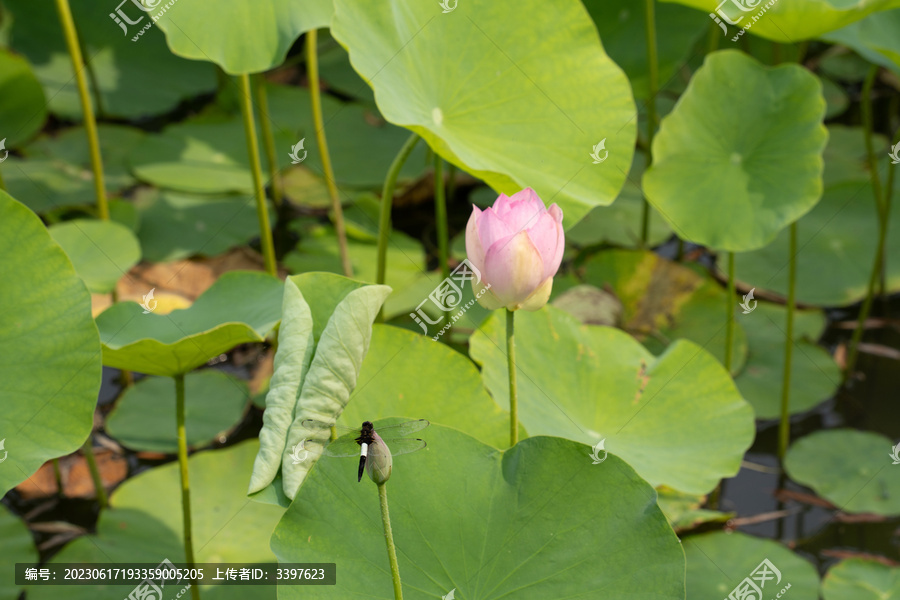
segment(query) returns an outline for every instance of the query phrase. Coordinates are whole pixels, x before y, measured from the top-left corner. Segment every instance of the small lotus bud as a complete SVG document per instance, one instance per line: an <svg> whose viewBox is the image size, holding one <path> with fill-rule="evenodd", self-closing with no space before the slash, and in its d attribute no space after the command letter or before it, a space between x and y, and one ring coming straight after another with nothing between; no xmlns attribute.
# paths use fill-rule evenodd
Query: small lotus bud
<svg viewBox="0 0 900 600"><path fill-rule="evenodd" d="M373 432L374 441L370 446L368 450L366 462L366 470L369 477L377 484L383 484L390 478L392 470L392 458L391 453L387 445L384 441L377 433Z"/></svg>

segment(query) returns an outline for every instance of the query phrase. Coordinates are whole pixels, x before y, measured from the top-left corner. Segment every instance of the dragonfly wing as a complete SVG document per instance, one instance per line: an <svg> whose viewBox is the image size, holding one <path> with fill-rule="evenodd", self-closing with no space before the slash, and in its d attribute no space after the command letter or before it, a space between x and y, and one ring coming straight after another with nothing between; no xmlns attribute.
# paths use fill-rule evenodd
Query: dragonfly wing
<svg viewBox="0 0 900 600"><path fill-rule="evenodd" d="M407 438L407 439L398 438L396 439L384 439L392 455L395 456L411 453L425 448L427 444L424 440Z"/></svg>
<svg viewBox="0 0 900 600"><path fill-rule="evenodd" d="M323 431L328 430L330 436L330 431L333 427L339 437L352 434L356 437L360 434L360 428L353 428L317 420L311 419L307 419L302 421L301 422L301 426L310 431Z"/></svg>
<svg viewBox="0 0 900 600"><path fill-rule="evenodd" d="M348 457L359 456L361 451L361 446L352 439L340 439L331 443L324 447L324 454L333 457Z"/></svg>
<svg viewBox="0 0 900 600"><path fill-rule="evenodd" d="M375 428L376 432L385 439L389 437L394 438L401 438L409 436L420 431L428 426L430 422L424 419L419 419L388 426Z"/></svg>

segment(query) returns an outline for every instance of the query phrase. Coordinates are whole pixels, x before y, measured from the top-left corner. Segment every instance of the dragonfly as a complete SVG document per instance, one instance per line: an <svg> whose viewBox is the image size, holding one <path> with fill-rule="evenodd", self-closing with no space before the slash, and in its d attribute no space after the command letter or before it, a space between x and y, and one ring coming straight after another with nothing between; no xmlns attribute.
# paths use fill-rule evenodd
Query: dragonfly
<svg viewBox="0 0 900 600"><path fill-rule="evenodd" d="M334 457L352 457L359 456L358 483L365 469L379 468L390 473L392 462L390 457L415 452L426 447L426 442L421 439L407 437L427 427L431 423L424 419L406 421L398 424L381 427L376 431L372 422L365 420L360 428L352 428L311 419L300 422L305 429L319 433L312 436L304 442L304 448L314 453ZM326 439L333 427L340 437L330 442Z"/></svg>

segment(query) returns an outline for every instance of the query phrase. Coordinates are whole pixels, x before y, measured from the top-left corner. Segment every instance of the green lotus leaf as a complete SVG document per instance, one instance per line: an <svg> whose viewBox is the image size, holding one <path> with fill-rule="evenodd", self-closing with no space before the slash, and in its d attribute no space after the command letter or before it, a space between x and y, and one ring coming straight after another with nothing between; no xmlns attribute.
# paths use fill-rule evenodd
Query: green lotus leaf
<svg viewBox="0 0 900 600"><path fill-rule="evenodd" d="M68 256L79 275L92 293L109 293L114 289L118 280L127 274L132 267L141 260L141 249L137 239L130 229L116 222L85 219L77 219L50 226L49 232L54 241L61 246Z"/></svg>
<svg viewBox="0 0 900 600"><path fill-rule="evenodd" d="M378 244L378 226L380 206L380 198L373 193L364 192L357 195L352 204L344 209L344 219L348 237L361 241ZM329 218L334 221L334 211L329 211Z"/></svg>
<svg viewBox="0 0 900 600"><path fill-rule="evenodd" d="M152 28L144 33L135 43L132 39L152 18L132 3L100 2L93 0L70 0L71 9L91 78L99 91L99 104L94 107L100 115L130 119L165 113L173 110L185 99L213 91L217 87L214 67L181 59L170 52L162 33ZM82 115L74 74L57 12L53 0L9 0L3 3L12 15L11 46L29 59L48 99L50 112L80 122ZM118 15L120 9L130 21L138 21L136 25L117 24L110 15Z"/></svg>
<svg viewBox="0 0 900 600"><path fill-rule="evenodd" d="M657 503L676 532L685 531L706 523L720 523L725 522L734 516L735 514L700 508L706 500L705 496L688 494L661 487L658 491L658 498Z"/></svg>
<svg viewBox="0 0 900 600"><path fill-rule="evenodd" d="M593 286L600 288L609 287L622 303L624 311L620 326L641 341L651 352L660 353L675 339L684 338L699 344L720 361L724 362L728 297L726 290L714 280L680 264L665 259L651 252L617 250L596 254L584 263L584 279ZM732 350L732 373L738 373L746 360L747 352L746 334L738 321L735 326ZM740 310L736 298L731 305L734 311Z"/></svg>
<svg viewBox="0 0 900 600"><path fill-rule="evenodd" d="M9 192L19 198L23 198L26 205L36 212L43 213L48 211L95 204L96 200L87 141L83 127L68 128L55 137L43 136L22 149L25 158L9 156L3 165L3 176ZM128 171L125 157L129 151L140 144L145 134L136 129L119 125L99 124L98 133L103 158L106 189L109 194L116 194L135 183L135 179Z"/></svg>
<svg viewBox="0 0 900 600"><path fill-rule="evenodd" d="M319 177L312 171L302 166L295 166L285 171L282 176L282 183L285 198L292 204L307 209L318 211L328 210L331 206L331 200L325 180Z"/></svg>
<svg viewBox="0 0 900 600"><path fill-rule="evenodd" d="M900 24L900 10L887 10L872 15L838 30L830 32L822 37L828 41L849 47L871 62L885 67L900 75L900 45L896 33Z"/></svg>
<svg viewBox="0 0 900 600"><path fill-rule="evenodd" d="M845 512L854 513L872 513L887 516L900 516L900 481L891 470L896 452L892 442L885 436L871 432L847 429L817 431L796 441L790 448L785 459L785 470L792 479L813 489L817 494Z"/></svg>
<svg viewBox="0 0 900 600"><path fill-rule="evenodd" d="M609 244L626 247L638 247L642 245L641 238L642 216L644 203L643 194L638 184L644 171L645 159L643 153L636 153L628 178L615 202L609 206L599 206L594 208L576 225L566 232L566 243L582 247L603 244ZM652 247L661 244L671 236L672 231L656 210L650 207L650 212L647 244Z"/></svg>
<svg viewBox="0 0 900 600"><path fill-rule="evenodd" d="M148 136L146 142L132 151L130 160L138 177L159 187L198 193L216 193L239 192L252 195L252 181L242 121L239 116L203 115L169 126L160 133ZM328 124L329 150L342 198L349 199L355 195L357 187L379 189L394 156L408 137L408 132L384 121L374 109L353 103L343 103L326 96L323 100L323 117ZM267 119L273 128L278 166L283 169L292 165L291 148L299 141L305 141L302 166L311 169L316 176L322 175L321 159L315 142L309 91L305 88L269 84ZM421 175L425 161L424 145L418 145L401 171L401 178L405 180ZM291 195L304 192L286 175Z"/></svg>
<svg viewBox="0 0 900 600"><path fill-rule="evenodd" d="M410 415L455 428L497 448L507 448L509 440L509 415L493 402L484 387L477 369L473 363L464 356L444 344L434 342L431 338L392 326L375 324L370 349L363 363L356 388L341 416L340 422L347 427L357 427L365 420L374 421L399 414Z"/></svg>
<svg viewBox="0 0 900 600"><path fill-rule="evenodd" d="M0 50L0 122L4 123L4 137L6 149L17 147L37 133L43 126L47 118L46 101L43 90L27 60L6 50Z"/></svg>
<svg viewBox="0 0 900 600"><path fill-rule="evenodd" d="M105 424L106 432L125 446L134 450L173 453L177 452L177 437L175 383L171 378L157 377L146 377L125 390L113 409L107 416ZM233 428L240 422L249 398L246 382L224 372L209 369L187 374L185 378L185 414L187 443L190 448L205 446Z"/></svg>
<svg viewBox="0 0 900 600"><path fill-rule="evenodd" d="M817 306L845 306L865 298L877 241L877 223L875 203L871 185L865 182L849 182L828 187L819 204L797 224L798 241L796 295L797 302ZM735 254L736 276L744 285L786 296L787 288L789 232L784 230L766 247L753 252ZM900 290L900 262L891 258L900 255L900 236L888 234L886 246L885 285L888 294ZM900 232L900 211L891 211L889 229ZM900 201L900 190L895 189L893 203Z"/></svg>
<svg viewBox="0 0 900 600"><path fill-rule="evenodd" d="M176 310L164 316L148 312L135 302L119 302L100 314L96 320L102 342L104 365L153 375L172 376L186 373L242 343L263 341L280 319L280 301L283 284L276 278L261 272L232 271L223 275L187 309ZM146 306L155 309L155 301L148 298Z"/></svg>
<svg viewBox="0 0 900 600"><path fill-rule="evenodd" d="M588 447L564 439L542 437L527 439L503 453L456 430L433 424L420 434L429 444L425 450L394 458L393 473L386 487L405 599L441 598L454 590L458 598L570 598L595 596L598 589L611 598L639 597L669 600L684 599L684 559L678 541L655 502L656 494L628 465L614 455L600 465L592 465ZM368 480L357 483L353 459L322 458L275 530L271 545L280 562L337 562L341 571L336 586L280 586L279 600L306 598L392 598L390 574L376 489ZM605 555L598 561L597 542L601 539Z"/></svg>
<svg viewBox="0 0 900 600"><path fill-rule="evenodd" d="M871 175L868 163L864 129L860 127L851 127L835 124L828 127L829 135L829 140L823 155L825 162L823 181L826 189L836 184L851 182L857 182L864 183L870 181ZM877 156L882 158L883 162L887 162L887 154L890 150L886 137L877 133L873 136L873 148ZM883 170L881 165L878 170Z"/></svg>
<svg viewBox="0 0 900 600"><path fill-rule="evenodd" d="M140 179L156 186L186 192L215 194L232 192L253 195L253 185L243 125L239 117L219 118L203 117L169 125L161 133L147 136L146 141L132 150L129 159L135 175ZM287 152L296 141L296 132L274 130L276 147L285 149L278 156L279 165L283 167L291 163Z"/></svg>
<svg viewBox="0 0 900 600"><path fill-rule="evenodd" d="M780 230L810 210L821 196L823 160L821 155L828 135L822 123L825 107L820 81L801 65L789 64L768 68L737 50L723 50L708 55L673 111L663 119L653 143L653 166L644 173L643 186L648 199L681 238L720 250L743 251L759 248L772 241Z"/></svg>
<svg viewBox="0 0 900 600"><path fill-rule="evenodd" d="M649 62L647 58L645 11L643 5L627 0L582 0L597 27L604 49L629 77L635 96L644 99L648 97ZM708 17L701 13L676 4L657 3L655 7L658 72L658 81L664 84L670 80L678 67L686 61L695 42L709 27Z"/></svg>
<svg viewBox="0 0 900 600"><path fill-rule="evenodd" d="M81 177L73 170L61 166L54 161L45 159L24 159L10 155L2 165L4 182L10 194L23 199L23 203L36 213L42 213L52 210L94 204L96 199L92 181Z"/></svg>
<svg viewBox="0 0 900 600"><path fill-rule="evenodd" d="M93 190L93 176L86 131L82 126L67 128L54 136L42 135L22 150L27 157L52 161L63 171L82 181L87 180ZM142 130L122 125L101 123L97 125L104 170L104 182L109 193L116 193L136 184L136 180L130 171L127 161L128 153L143 144L146 136Z"/></svg>
<svg viewBox="0 0 900 600"><path fill-rule="evenodd" d="M462 338L453 337L455 341L465 344L469 334L492 313L476 302L470 285L461 286L460 302L448 313L453 330L443 330L449 324L442 308L428 297L442 284L444 277L441 271L421 272L404 287L394 292L385 303L384 314L395 325L447 342L448 332Z"/></svg>
<svg viewBox="0 0 900 600"><path fill-rule="evenodd" d="M273 0L264 4L250 0L234 0L212 12L209 6L194 2L167 4L150 14L159 17L157 23L166 36L166 41L174 54L190 59L215 62L228 74L256 73L268 70L280 65L296 39L304 32L329 26L333 11L332 0L308 0L300 3L287 0Z"/></svg>
<svg viewBox="0 0 900 600"><path fill-rule="evenodd" d="M144 260L156 262L173 261L195 255L214 256L234 247L243 245L259 235L255 198L243 196L198 196L169 192L144 194L137 203L140 223L137 234L140 241Z"/></svg>
<svg viewBox="0 0 900 600"><path fill-rule="evenodd" d="M743 397L753 406L757 419L776 419L781 415L781 396L784 367L784 352L787 311L784 306L763 302L756 304L752 302L748 306L755 306L749 314L738 315L739 322L744 323L749 347L747 363L735 382ZM825 315L819 310L795 310L794 315L794 346L791 373L790 403L789 408L791 414L808 410L832 396L842 381L840 369L827 351L815 343L821 336L826 326Z"/></svg>
<svg viewBox="0 0 900 600"><path fill-rule="evenodd" d="M595 27L580 0L523 0L512 10L500 3L478 0L460 3L451 12L443 13L439 2L424 3L416 0L390 0L387 4L336 0L332 34L348 50L353 67L373 87L378 107L387 120L419 133L437 153L502 192L512 193L530 185L549 204L552 198L563 209L566 227L571 227L594 206L611 204L621 188L633 154L636 128L635 109L626 77L603 50ZM602 163L594 164L591 155L595 147Z"/></svg>
<svg viewBox="0 0 900 600"><path fill-rule="evenodd" d="M579 284L555 295L551 303L555 307L575 316L581 323L595 325L603 325L615 327L621 322L623 310L622 302L612 292L586 284Z"/></svg>
<svg viewBox="0 0 900 600"><path fill-rule="evenodd" d="M732 591L748 579L762 591L764 598L773 598L790 584L789 590L781 595L794 600L818 600L818 575L814 566L777 542L758 538L738 532L715 532L691 536L684 539L684 547L687 563L687 598L727 598ZM765 566L763 560L768 560L770 564Z"/></svg>
<svg viewBox="0 0 900 600"><path fill-rule="evenodd" d="M322 98L323 118L327 125L328 146L336 181L344 201L355 195L355 188L365 188L380 191L386 174L395 156L409 137L408 131L385 121L375 107L354 102L341 102L325 94ZM284 151L286 157L290 148L303 136L307 155L301 164L312 171L324 183L324 172L314 134L316 126L312 118L309 89L302 87L268 84L269 119L276 132L297 136ZM429 161L426 157L426 145L417 144L398 175L401 182L419 177ZM361 85L368 90L368 86L360 80Z"/></svg>
<svg viewBox="0 0 900 600"><path fill-rule="evenodd" d="M515 316L516 357L520 421L531 435L555 435L592 444L605 438L605 449L629 463L642 477L655 486L665 485L680 491L701 495L710 491L721 478L735 475L754 434L752 410L739 394L727 373L713 357L691 341L678 340L657 358L627 333L610 327L580 325L575 318L549 305L536 312L518 311ZM503 408L508 408L508 378L505 339L505 320L496 311L470 339L470 354L482 368L482 376L495 401Z"/></svg>
<svg viewBox="0 0 900 600"><path fill-rule="evenodd" d="M849 49L838 47L837 49L825 54L818 65L817 70L824 75L846 84L862 84L871 65L863 57Z"/></svg>
<svg viewBox="0 0 900 600"><path fill-rule="evenodd" d="M857 0L850 2L839 0L778 0L770 7L762 0L734 0L730 2L719 0L664 0L673 1L711 13L721 10L735 26L729 25L722 19L722 27L728 31L722 35L731 43L741 29L749 24L748 32L779 43L795 43L817 37L827 32L842 28L877 11L882 11L900 6L899 0Z"/></svg>
<svg viewBox="0 0 900 600"><path fill-rule="evenodd" d="M374 92L352 67L347 51L328 35L320 32L319 52L320 72L320 77L329 90L354 99L372 107L376 106Z"/></svg>
<svg viewBox="0 0 900 600"><path fill-rule="evenodd" d="M381 285L368 285L329 273L308 273L290 278L285 282L279 343L264 414L264 425L260 435L260 449L250 482L248 494L264 502L289 503L315 463L314 459L297 463L292 454L310 435L301 422L308 419L332 422L338 419L357 383L362 362L369 348L373 322L391 288Z"/></svg>
<svg viewBox="0 0 900 600"><path fill-rule="evenodd" d="M870 560L852 558L841 562L829 569L825 576L822 586L822 594L825 600L897 600L900 596L900 569Z"/></svg>
<svg viewBox="0 0 900 600"><path fill-rule="evenodd" d="M819 77L823 87L823 95L827 104L825 116L825 120L831 119L844 113L850 105L850 101L848 95L844 89L827 77Z"/></svg>
<svg viewBox="0 0 900 600"><path fill-rule="evenodd" d="M258 445L254 439L231 447L194 454L189 460L193 542L196 563L275 563L275 557L269 547L269 539L284 510L279 507L249 502L243 493ZM181 487L178 462L172 463L143 472L125 481L110 497L110 508L101 512L94 533L69 542L50 562L83 562L113 566L126 562L161 563L165 558L174 563L183 562ZM271 586L255 586L201 585L201 598L215 600L276 600L275 588ZM73 585L66 588L65 597L69 600L121 600L131 592L132 587L120 585ZM32 600L56 600L60 596L58 586L29 586L28 597ZM183 584L166 586L164 600L173 600ZM191 597L188 591L180 599Z"/></svg>
<svg viewBox="0 0 900 600"><path fill-rule="evenodd" d="M302 228L304 236L296 248L285 256L282 262L293 273L324 271L335 273L343 273L334 227L317 225ZM425 274L425 251L419 241L398 231L392 231L387 245L387 262L388 266L385 283L396 290L403 290L414 283ZM348 242L348 250L354 278L363 281L375 282L377 273L377 244L350 238ZM424 296L416 302L421 302ZM426 294L432 290L433 285Z"/></svg>
<svg viewBox="0 0 900 600"><path fill-rule="evenodd" d="M346 196L353 196L353 188L367 188L380 192L386 174L394 158L409 137L408 130L386 122L376 108L355 102L340 102L325 94L322 104L323 119L326 123L329 154L332 161L335 180L342 192L342 200L347 201ZM310 169L320 178L324 178L321 156L315 141L315 124L313 119L308 88L269 84L269 117L276 131L286 132L301 131L306 143L304 147L308 153L302 165ZM427 161L425 144L417 144L400 171L399 180L404 181L421 176ZM285 157L290 147L285 147ZM299 136L291 144L295 144Z"/></svg>
<svg viewBox="0 0 900 600"><path fill-rule="evenodd" d="M22 588L15 585L14 571L16 562L36 565L39 557L30 531L24 522L4 506L0 505L0 536L4 541L4 547L5 551L0 558L0 600L17 600L22 592Z"/></svg>
<svg viewBox="0 0 900 600"><path fill-rule="evenodd" d="M64 251L54 242L38 217L25 206L0 190L0 280L6 283L0 287L0 304L3 308L3 317L0 321L0 433L3 448L0 452L0 494L4 494L29 477L46 461L72 452L81 446L90 433L101 380L101 352L97 330L91 317L91 297Z"/></svg>

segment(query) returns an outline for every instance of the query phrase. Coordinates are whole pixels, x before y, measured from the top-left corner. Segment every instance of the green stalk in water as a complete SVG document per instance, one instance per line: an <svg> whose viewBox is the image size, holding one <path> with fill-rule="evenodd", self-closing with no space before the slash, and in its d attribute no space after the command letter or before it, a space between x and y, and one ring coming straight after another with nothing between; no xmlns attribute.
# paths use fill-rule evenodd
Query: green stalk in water
<svg viewBox="0 0 900 600"><path fill-rule="evenodd" d="M109 220L109 211L105 188L104 174L99 139L94 111L87 83L86 72L87 72L68 0L56 0L57 9L72 64L83 115L85 130L87 135L94 182L98 216L103 220Z"/></svg>
<svg viewBox="0 0 900 600"><path fill-rule="evenodd" d="M342 207L339 197L327 143L321 100L319 77L317 49L317 30L312 30L306 33L306 55L310 93L314 124L324 175L331 200L335 227L343 271L346 277L353 277L353 271L349 256L348 245Z"/></svg>
<svg viewBox="0 0 900 600"><path fill-rule="evenodd" d="M182 500L183 538L187 568L193 568L195 561L193 546L188 457L185 422L185 392L184 373L174 376L176 389L176 418L177 428L178 458L180 473ZM197 581L191 581L192 600L199 600L199 586Z"/></svg>
<svg viewBox="0 0 900 600"><path fill-rule="evenodd" d="M860 310L858 320L850 341L844 375L845 380L853 375L858 357L858 346L861 341L866 322L870 314L879 277L883 267L886 240L889 223L892 190L886 195L881 186L881 181L878 169L878 160L874 150L873 135L873 122L871 96L878 69L877 65L872 65L864 82L861 99L861 112L864 129L868 163L876 205L879 227L875 255L867 288L867 294ZM889 190L893 185L893 170L889 170L888 179Z"/></svg>
<svg viewBox="0 0 900 600"><path fill-rule="evenodd" d="M728 288L726 314L726 338L725 345L724 366L730 375L732 371L732 362L735 321L734 308L734 302L736 293L735 288L735 283L734 252L728 252Z"/></svg>
<svg viewBox="0 0 900 600"><path fill-rule="evenodd" d="M652 165L652 147L657 119L656 100L656 95L658 91L658 65L657 42L655 18L655 0L645 0L645 29L648 64L648 91L647 114L647 136L646 169ZM648 246L649 234L650 205L644 195L642 207L641 240L644 247Z"/></svg>
<svg viewBox="0 0 900 600"><path fill-rule="evenodd" d="M781 401L781 410L778 440L778 452L779 458L783 463L790 441L790 412L789 408L792 367L794 313L796 306L795 296L796 280L797 226L796 221L790 225L788 289L787 310L787 319L785 335L784 364Z"/></svg>
<svg viewBox="0 0 900 600"><path fill-rule="evenodd" d="M283 195L274 137L270 118L265 76L261 73L255 76L253 81L257 110L260 116L260 125L264 149L266 156L271 184L273 202L276 208L280 208L282 203Z"/></svg>
<svg viewBox="0 0 900 600"><path fill-rule="evenodd" d="M260 242L267 272L273 276L277 276L277 264L275 256L273 237L268 215L256 129L254 119L252 95L249 74L238 75L240 103L245 133L245 138L253 181L260 232Z"/></svg>
<svg viewBox="0 0 900 600"><path fill-rule="evenodd" d="M93 450L93 445L92 437L90 434L82 448L91 476L95 489L98 502L101 508L104 509L108 507L108 498L102 480ZM60 491L62 494L62 487Z"/></svg>
<svg viewBox="0 0 900 600"><path fill-rule="evenodd" d="M443 172L443 160L436 152L434 158L435 170L434 174L435 182L435 208L439 261L444 280L450 276L449 260L449 239L447 213L445 190ZM449 325L450 321L450 311L445 311L444 315Z"/></svg>
<svg viewBox="0 0 900 600"><path fill-rule="evenodd" d="M412 133L394 159L387 173L382 191L381 204L379 212L379 230L377 244L376 284L385 284L388 239L391 231L391 213L394 190L400 171L420 138L416 133ZM376 322L383 322L383 306L379 311Z"/></svg>

